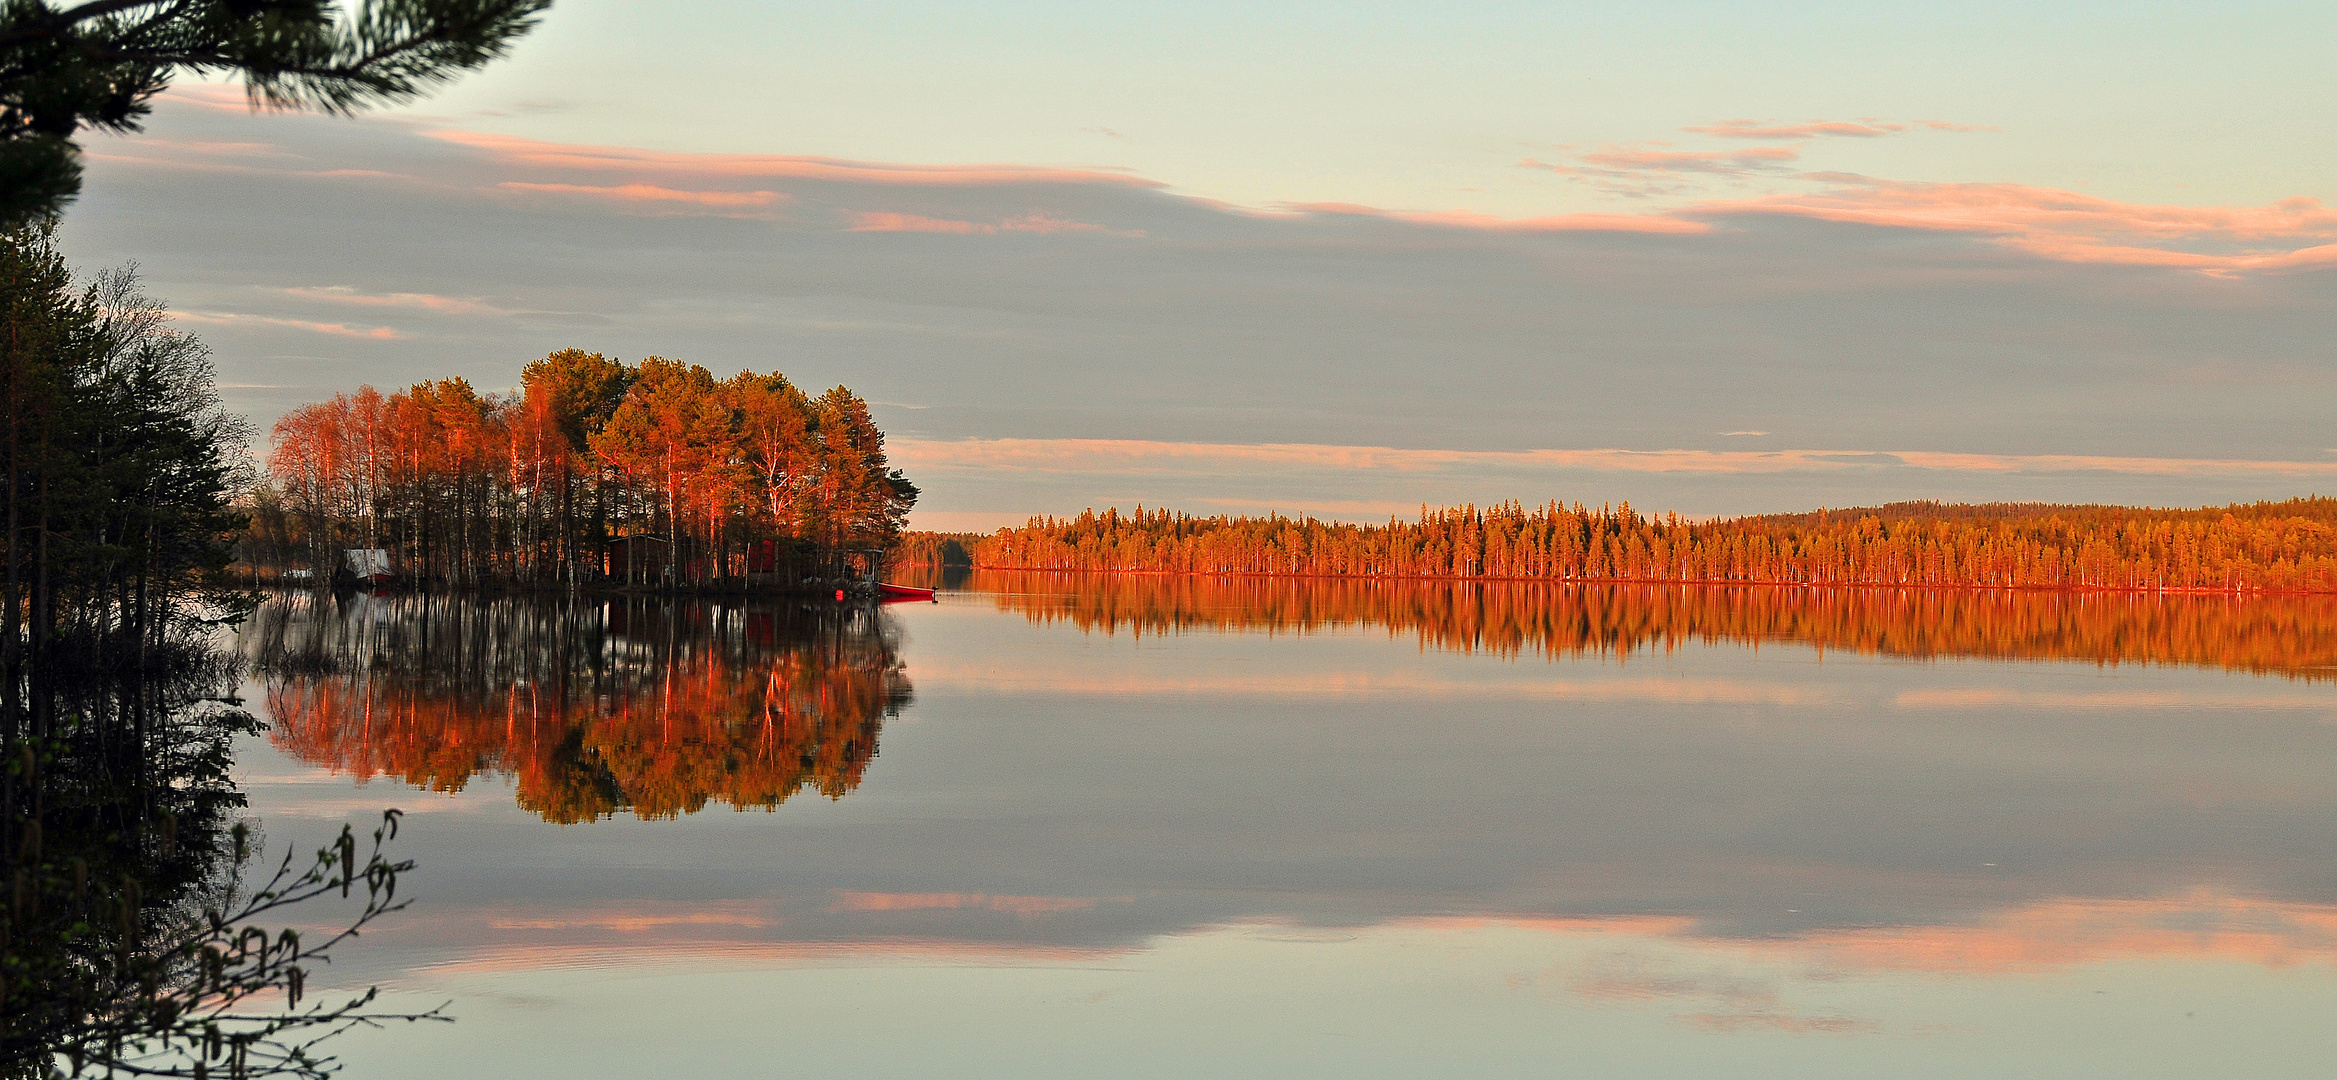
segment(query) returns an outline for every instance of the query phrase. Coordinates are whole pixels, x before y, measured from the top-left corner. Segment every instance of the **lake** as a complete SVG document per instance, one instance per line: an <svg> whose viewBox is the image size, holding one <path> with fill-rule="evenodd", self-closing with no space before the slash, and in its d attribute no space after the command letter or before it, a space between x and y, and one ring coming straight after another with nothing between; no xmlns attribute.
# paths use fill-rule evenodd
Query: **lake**
<svg viewBox="0 0 2337 1080"><path fill-rule="evenodd" d="M401 807L415 906L339 954L334 983L381 986L400 1007L449 1003L458 1023L349 1034L334 1044L352 1078L649 1076L2326 1077L2337 1072L2337 603L2337 599L1089 577L980 574L948 582L938 601L841 612L825 605L612 599L276 598L241 634L259 667L245 693L273 730L245 747L239 777L271 843L315 846L343 822Z"/></svg>

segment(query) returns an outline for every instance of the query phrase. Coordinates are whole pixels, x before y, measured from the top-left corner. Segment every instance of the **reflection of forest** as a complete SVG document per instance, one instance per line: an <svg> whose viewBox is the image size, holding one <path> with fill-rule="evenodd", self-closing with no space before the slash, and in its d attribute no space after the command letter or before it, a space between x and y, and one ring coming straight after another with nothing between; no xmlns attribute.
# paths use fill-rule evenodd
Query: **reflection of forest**
<svg viewBox="0 0 2337 1080"><path fill-rule="evenodd" d="M876 751L880 722L909 703L910 687L886 629L870 611L818 613L779 606L528 598L461 600L425 596L320 598L304 595L271 600L246 631L267 688L276 744L304 760L363 777L385 774L431 790L456 791L483 771L515 775L519 804L555 822L585 821L627 810L646 818L694 813L715 800L740 808L775 806L807 787L834 798L855 788Z"/></svg>
<svg viewBox="0 0 2337 1080"><path fill-rule="evenodd" d="M1088 631L1148 633L1241 629L1302 632L1341 626L1386 626L1392 634L1415 634L1425 648L1507 655L1530 653L1554 657L1670 649L1687 642L1791 643L1904 657L1967 657L2193 665L2315 679L2337 677L2337 597L2167 595L2052 591L1403 581L1154 575L1080 575L981 571L965 584L1036 622L1069 621Z"/></svg>

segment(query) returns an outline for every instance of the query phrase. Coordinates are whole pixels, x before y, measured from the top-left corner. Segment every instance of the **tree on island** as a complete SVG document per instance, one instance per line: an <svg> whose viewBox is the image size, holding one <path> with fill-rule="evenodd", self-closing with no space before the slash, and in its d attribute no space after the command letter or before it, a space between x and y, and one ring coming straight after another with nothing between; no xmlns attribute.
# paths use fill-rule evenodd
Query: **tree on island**
<svg viewBox="0 0 2337 1080"><path fill-rule="evenodd" d="M744 372L722 381L700 366L653 356L630 365L572 348L527 365L518 395L480 395L460 378L425 382L385 396L369 387L294 409L278 421L268 462L275 486L256 499L248 555L257 565L308 565L329 572L340 549L360 543L389 549L401 575L465 585L492 581L576 585L606 574L634 584L738 583L751 574L776 584L828 575L843 552L895 547L918 488L887 464L883 437L862 399L840 385L812 399L778 373Z"/></svg>
<svg viewBox="0 0 2337 1080"><path fill-rule="evenodd" d="M80 193L82 171L77 136L84 128L111 133L138 132L156 97L180 74L241 77L254 108L309 109L345 116L368 107L410 101L435 86L505 55L516 39L531 30L552 0L359 0L351 12L328 0L92 0L61 9L39 0L9 0L0 6L0 228L11 228L57 214Z"/></svg>

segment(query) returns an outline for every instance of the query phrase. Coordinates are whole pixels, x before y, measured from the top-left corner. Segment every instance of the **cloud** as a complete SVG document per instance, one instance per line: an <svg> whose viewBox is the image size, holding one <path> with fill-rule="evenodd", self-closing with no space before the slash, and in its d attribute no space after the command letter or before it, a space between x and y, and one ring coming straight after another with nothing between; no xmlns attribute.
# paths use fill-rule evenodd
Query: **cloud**
<svg viewBox="0 0 2337 1080"><path fill-rule="evenodd" d="M482 153L499 165L592 173L630 173L669 177L754 177L913 187L953 187L1010 184L1098 184L1138 189L1164 186L1121 169L1089 169L999 164L942 165L874 162L810 156L681 153L555 142L442 128L424 134Z"/></svg>
<svg viewBox="0 0 2337 1080"><path fill-rule="evenodd" d="M243 313L183 311L171 313L174 320L205 325L235 327L277 327L335 336L380 340L401 340L404 335L389 327L359 327L337 322L322 322Z"/></svg>
<svg viewBox="0 0 2337 1080"><path fill-rule="evenodd" d="M1908 131L1908 124L1814 120L1796 124L1777 124L1747 119L1722 120L1710 125L1686 127L1683 131L1717 137L1774 141L1809 139L1824 137L1877 138Z"/></svg>
<svg viewBox="0 0 2337 1080"><path fill-rule="evenodd" d="M1886 137L1916 130L1956 132L1991 132L2000 130L1994 126L1968 125L1936 120L1923 120L1908 122L1889 122L1874 118L1860 118L1854 121L1810 120L1798 123L1736 119L1719 121L1709 125L1685 127L1682 131L1722 138L1761 140L1767 141L1830 138L1868 139Z"/></svg>
<svg viewBox="0 0 2337 1080"><path fill-rule="evenodd" d="M505 313L503 309L488 304L480 300L446 297L423 293L398 293L387 295L368 295L348 286L295 286L274 290L283 295L303 300L367 307L409 308L449 314Z"/></svg>
<svg viewBox="0 0 2337 1080"><path fill-rule="evenodd" d="M1387 220L1430 227L1490 232L1534 233L1539 232L1615 232L1653 234L1698 234L1711 232L1713 228L1709 223L1658 214L1579 213L1528 218L1504 218L1493 215L1462 211L1420 212L1398 212L1350 203L1300 203L1283 205L1284 210L1300 214Z"/></svg>
<svg viewBox="0 0 2337 1080"><path fill-rule="evenodd" d="M1520 160L1518 167L1551 172L1577 182L1588 183L1607 193L1636 198L1679 195L1697 191L1699 181L1714 179L1739 182L1754 178L1790 176L1793 170L1786 167L1800 158L1796 147L1768 146L1738 150L1686 151L1667 149L1669 143L1610 145L1575 155L1573 164L1551 163L1532 158Z"/></svg>
<svg viewBox="0 0 2337 1080"><path fill-rule="evenodd" d="M1732 202L1705 202L1683 213L1699 217L1763 214L1899 229L1963 233L1983 237L2038 256L2063 262L2168 267L2227 274L2337 266L2337 212L2312 198L2295 197L2260 207L2197 207L2125 203L2062 190L2003 183L1912 182L1823 174L1828 186L1813 192L1781 193Z"/></svg>
<svg viewBox="0 0 2337 1080"><path fill-rule="evenodd" d="M141 262L151 288L197 316L229 382L289 389L229 393L262 423L336 382L394 384L453 374L498 387L553 348L677 356L726 373L750 366L925 409L876 408L924 496L917 521L1002 522L1114 500L1191 507L1247 505L1360 517L1378 507L1561 495L1708 515L1928 496L2201 503L2331 490L2327 474L2262 462L2328 461L2331 274L2159 266L2166 253L2305 265L2331 239L2317 204L2154 210L2032 189L1976 191L1796 171L1816 150L1747 181L1776 191L1641 204L1626 212L1491 215L1450 208L1321 202L1233 208L1113 171L669 153L442 134L410 119L344 120L197 108L170 98L154 129L188 144L269 143L289 156L240 159L107 139L150 163L91 162L88 189L61 234L82 266ZM1228 446L1376 446L1388 469L1346 468L1310 449L1278 468L1263 451L1054 456L1108 466L1088 473L1023 454L994 472L959 458L1013 447L929 449L971 437ZM362 346L328 363L284 341L294 331ZM1637 154L1764 151L1774 143L1626 148ZM1669 158L1640 158L1681 182L1728 183ZM1809 459L1819 454L1895 454L1904 464ZM1435 447L1512 455L1423 459Z"/></svg>
<svg viewBox="0 0 2337 1080"><path fill-rule="evenodd" d="M1101 225L1058 219L1040 213L996 222L978 222L936 218L891 212L847 211L843 213L851 232L900 232L990 236L1005 233L1026 233L1044 235L1071 233L1097 234L1124 237L1142 237L1142 230L1113 230Z"/></svg>
<svg viewBox="0 0 2337 1080"><path fill-rule="evenodd" d="M463 298L411 292L376 294L367 293L350 286L289 286L267 290L294 300L316 304L399 309L453 316L477 316L580 325L607 325L611 320L598 313L532 309L478 297Z"/></svg>
<svg viewBox="0 0 2337 1080"><path fill-rule="evenodd" d="M1406 472L1489 466L1535 469L1736 474L1885 467L2001 473L2103 472L2163 476L2231 476L2256 474L2337 480L2337 463L2321 461L2275 461L2060 455L2002 455L1907 451L1764 450L1752 451L1577 449L1485 451L1301 444L1225 444L1103 439L1000 439L952 441L899 440L892 445L893 461L927 469L972 468L1001 470L1141 473L1174 470L1198 464L1220 467L1298 468Z"/></svg>
<svg viewBox="0 0 2337 1080"><path fill-rule="evenodd" d="M790 196L771 190L732 191L682 190L644 183L613 185L585 185L562 183L536 183L505 181L495 186L501 191L571 195L608 200L621 204L680 205L721 210L764 209L789 201Z"/></svg>

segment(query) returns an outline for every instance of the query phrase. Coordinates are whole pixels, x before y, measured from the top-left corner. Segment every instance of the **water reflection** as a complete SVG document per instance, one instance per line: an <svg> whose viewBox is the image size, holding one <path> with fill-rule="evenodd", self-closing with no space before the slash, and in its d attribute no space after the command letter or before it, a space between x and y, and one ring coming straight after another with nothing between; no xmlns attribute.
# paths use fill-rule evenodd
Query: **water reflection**
<svg viewBox="0 0 2337 1080"><path fill-rule="evenodd" d="M1437 650L1557 659L1675 649L1686 643L1786 643L1903 658L1959 657L2200 666L2319 681L2337 677L2337 596L2237 597L2221 595L1991 590L1681 586L1505 582L1477 583L976 572L960 587L992 594L998 607L1042 624L1066 620L1090 632L1156 634L1196 630L1256 630L1305 633L1352 626L1382 627Z"/></svg>
<svg viewBox="0 0 2337 1080"><path fill-rule="evenodd" d="M837 799L857 787L877 751L880 726L912 697L890 626L874 612L822 610L787 604L726 605L625 598L609 602L531 597L463 601L427 596L333 598L294 594L274 599L248 625L244 641L264 679L274 744L303 761L362 778L386 775L431 791L457 792L482 773L515 776L518 804L552 822L583 822L626 812L648 819L693 814L714 802L771 809L806 789Z"/></svg>
<svg viewBox="0 0 2337 1080"><path fill-rule="evenodd" d="M406 940L400 983L473 1010L435 1059L401 1046L400 1075L564 1075L620 1069L729 1075L760 1066L731 1034L843 1010L898 1017L882 1045L803 1065L841 1074L1097 1075L1140 1048L1164 1075L1347 1075L1401 1059L1427 1074L1534 1075L1549 1061L1598 1050L1602 1076L2073 1075L2134 1040L2138 1016L2165 1038L2129 1076L2193 1075L2320 1027L2337 985L2337 701L2323 685L2337 611L2310 600L1125 579L978 575L958 594L868 623L702 605L380 602L352 611L279 606L249 639L268 659L280 768L254 804L284 816L345 797L312 764L445 787L486 771L517 775L525 813L499 788L427 801L428 926ZM823 783L799 751L761 751L767 685L836 685L824 720L792 704L845 790L905 691L903 663L918 680L917 723L887 725L884 768L850 800L795 799L780 816L717 814L580 831L543 824L625 808L652 815ZM2238 1070L2250 1076L2329 1075L2337 1043L2321 1053ZM1068 1047L1053 1074L1022 1061L1040 1043ZM761 784L740 778L791 753L800 767Z"/></svg>

